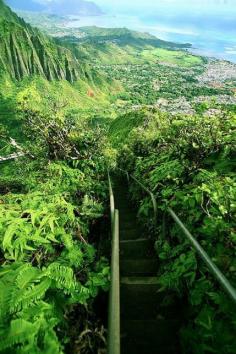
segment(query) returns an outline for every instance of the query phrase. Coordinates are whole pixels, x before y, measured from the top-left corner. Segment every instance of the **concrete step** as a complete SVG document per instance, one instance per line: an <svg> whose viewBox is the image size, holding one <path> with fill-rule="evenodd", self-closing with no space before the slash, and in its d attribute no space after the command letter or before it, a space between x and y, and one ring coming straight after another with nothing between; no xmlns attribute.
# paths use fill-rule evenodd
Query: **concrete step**
<svg viewBox="0 0 236 354"><path fill-rule="evenodd" d="M124 234L122 238L121 236L120 247L120 256L121 262L125 259L130 259L145 258L143 259L149 258L155 256L154 251L154 249L152 241L147 239L142 238L130 239L124 240ZM134 237L135 235L138 237L137 233L135 232L132 236Z"/></svg>
<svg viewBox="0 0 236 354"><path fill-rule="evenodd" d="M176 319L181 318L178 312L179 307L173 302L169 301L172 295L165 292L160 291L161 287L158 281L157 275L158 269L158 261L154 251L153 242L149 239L146 233L138 223L137 212L132 204L125 179L117 178L114 185L115 204L120 213L120 262L121 278L120 282L121 308L121 354L180 354L177 339L177 332L180 327L179 323ZM167 307L162 307L163 302L171 305Z"/></svg>
<svg viewBox="0 0 236 354"><path fill-rule="evenodd" d="M163 292L160 292L160 286L157 277L121 277L121 318L126 319L132 319L137 320L146 319L157 319L159 315L160 309L160 305L164 297L165 296Z"/></svg>
<svg viewBox="0 0 236 354"><path fill-rule="evenodd" d="M123 241L127 241L129 240L134 241L138 239L143 238L143 234L142 230L141 230L137 228L129 229L125 229L121 227L120 230L120 240Z"/></svg>
<svg viewBox="0 0 236 354"><path fill-rule="evenodd" d="M130 218L126 220L123 219L125 218L120 218L120 229L125 229L130 230L135 229L139 229L140 227L135 219L131 218Z"/></svg>
<svg viewBox="0 0 236 354"><path fill-rule="evenodd" d="M179 354L179 344L177 340L177 335L179 327L179 324L177 320L168 321L160 319L155 320L126 320L121 323L121 353L124 354Z"/></svg>
<svg viewBox="0 0 236 354"><path fill-rule="evenodd" d="M120 215L120 229L124 229L127 228L131 229L133 228L140 229L140 225L137 218L133 215L134 216L124 216Z"/></svg>
<svg viewBox="0 0 236 354"><path fill-rule="evenodd" d="M131 220L136 220L137 218L137 211L132 207L128 205L126 205L122 206L116 203L115 206L119 211L123 221Z"/></svg>
<svg viewBox="0 0 236 354"><path fill-rule="evenodd" d="M122 260L120 267L121 276L154 276L157 274L158 268L158 263L157 259L147 259L139 258L137 259L132 259Z"/></svg>

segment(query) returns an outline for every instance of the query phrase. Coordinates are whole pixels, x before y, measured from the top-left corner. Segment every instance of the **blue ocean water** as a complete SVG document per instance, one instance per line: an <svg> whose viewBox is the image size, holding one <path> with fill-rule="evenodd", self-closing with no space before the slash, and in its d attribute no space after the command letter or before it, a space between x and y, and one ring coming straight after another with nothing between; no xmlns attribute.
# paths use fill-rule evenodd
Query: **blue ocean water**
<svg viewBox="0 0 236 354"><path fill-rule="evenodd" d="M116 8L116 11L112 10L112 5L107 10L107 14L103 16L91 17L82 17L71 23L75 26L81 26L94 25L104 27L125 27L144 32L148 32L157 36L158 38L170 41L184 43L192 43L194 52L202 55L219 58L236 62L236 0L173 0L160 0L155 2L140 0L139 5L132 8L133 1L129 1L129 12L126 6ZM146 6L141 6L146 3Z"/></svg>

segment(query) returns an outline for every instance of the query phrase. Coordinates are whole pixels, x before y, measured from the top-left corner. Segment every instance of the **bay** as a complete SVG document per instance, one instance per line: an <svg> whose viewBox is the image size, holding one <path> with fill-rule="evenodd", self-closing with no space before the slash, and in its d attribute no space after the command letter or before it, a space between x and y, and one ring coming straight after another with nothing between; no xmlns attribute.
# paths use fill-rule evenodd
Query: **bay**
<svg viewBox="0 0 236 354"><path fill-rule="evenodd" d="M203 6L206 2L202 3L198 2L198 6L187 5L186 3L180 7L174 6L176 0L172 0L172 6L158 6L157 2L153 8L150 6L142 10L137 9L126 11L125 8L119 10L120 13L113 13L112 8L107 11L107 14L101 16L83 17L78 17L72 16L67 25L71 27L94 26L115 28L118 27L125 27L134 30L151 33L161 39L181 43L191 43L193 47L192 50L196 54L228 60L236 63L236 1L218 0L211 1L211 6Z"/></svg>

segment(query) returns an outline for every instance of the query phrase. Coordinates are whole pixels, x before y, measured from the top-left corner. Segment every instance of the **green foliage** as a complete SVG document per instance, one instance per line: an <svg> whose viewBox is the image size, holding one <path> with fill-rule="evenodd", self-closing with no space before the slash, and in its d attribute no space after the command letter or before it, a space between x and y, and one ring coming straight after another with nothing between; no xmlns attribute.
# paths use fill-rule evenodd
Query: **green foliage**
<svg viewBox="0 0 236 354"><path fill-rule="evenodd" d="M0 96L0 153L6 155L15 151L9 141L12 136L23 146L27 156L18 161L1 166L0 193L0 353L59 353L68 352L87 353L93 344L98 352L96 320L89 320L92 300L98 295L100 289L107 290L109 285L109 269L106 259L96 256L97 235L92 231L104 213L103 201L107 200L106 165L115 166L117 155L120 166L127 169L152 190L158 200L158 219L163 218L167 204L175 210L234 285L236 272L235 253L236 236L235 229L236 182L233 169L235 162L235 107L217 103L218 96L227 95L223 100L233 102L234 80L218 85L204 83L208 60L180 50L188 46L162 41L153 36L124 29L101 29L93 27L80 29L81 38L70 36L55 40L48 37L18 18L0 1L0 84L2 89ZM182 351L187 354L222 353L233 354L235 350L235 309L191 248L176 225L168 218L165 239L157 237L155 247L160 263L160 282L163 289L171 289L188 304L185 325L181 330ZM150 231L154 231L150 215L153 206L137 185L132 184L131 191L133 198L140 205L139 214ZM175 112L181 110L183 105L187 105L188 117ZM172 115L157 112L163 105ZM217 116L207 111L221 108ZM201 101L206 95L214 98ZM74 33L64 28L65 34ZM224 62L226 74L229 67ZM54 34L59 30L53 25ZM180 108L175 100L180 99ZM110 118L117 118L111 123ZM102 333L103 347L105 341ZM111 143L106 137L107 132Z"/></svg>
<svg viewBox="0 0 236 354"><path fill-rule="evenodd" d="M69 324L66 319L66 312L72 312L79 305L85 307L84 314L78 320L78 330L83 331L85 326L93 326L86 322L86 309L98 294L100 289L108 290L109 282L109 267L105 258L96 256L96 236L90 233L91 227L104 213L103 202L107 195L105 178L107 153L102 153L107 149L101 128L94 131L90 128L88 122L78 122L60 112L53 118L26 107L21 108L22 119L28 123L23 125L24 133L29 139L25 142L25 148L30 151L30 156L6 166L2 170L8 189L4 190L0 198L0 244L1 256L0 279L1 284L0 299L0 333L1 339L0 352L25 353L63 353L70 338ZM20 180L20 188L17 188L16 180Z"/></svg>
<svg viewBox="0 0 236 354"><path fill-rule="evenodd" d="M99 287L105 287L106 282L104 278L108 275L107 268L103 266L102 273L94 273L84 287L76 277L71 267L61 265L59 262L55 262L46 267L40 269L28 263L14 263L11 265L2 267L0 274L0 282L1 286L0 297L1 312L0 317L0 331L1 337L0 352L18 347L17 353L23 353L27 352L36 353L50 353L54 352L59 353L63 353L63 348L57 336L56 327L64 322L63 315L64 308L75 303L83 303L91 296L96 296Z"/></svg>
<svg viewBox="0 0 236 354"><path fill-rule="evenodd" d="M145 123L131 130L120 153L120 166L129 171L155 194L159 211L158 220L162 219L167 206L172 207L234 286L236 284L235 241L236 183L234 171L235 159L235 117L232 113L215 116L186 116L180 115L176 116L155 112L146 114ZM173 289L179 297L187 298L188 304L188 309L185 326L181 329L181 340L183 353L234 353L235 349L235 308L229 298L219 287L207 268L196 256L179 228L167 215L165 240L162 236L162 229L159 227L155 248L161 264L159 278L164 289ZM143 192L137 184L131 183L131 193L134 199L140 206L140 215L152 231L151 217L152 207L148 198L144 197Z"/></svg>

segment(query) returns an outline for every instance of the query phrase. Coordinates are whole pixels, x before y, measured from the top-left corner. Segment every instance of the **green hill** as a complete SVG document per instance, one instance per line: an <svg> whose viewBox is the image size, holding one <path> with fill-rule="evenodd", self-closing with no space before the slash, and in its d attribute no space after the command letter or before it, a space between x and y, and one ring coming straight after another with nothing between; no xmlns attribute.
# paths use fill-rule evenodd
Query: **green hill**
<svg viewBox="0 0 236 354"><path fill-rule="evenodd" d="M161 40L154 36L148 33L143 33L127 29L128 28L101 28L94 26L90 27L82 27L76 30L76 35L71 35L66 32L64 36L57 37L57 43L64 46L73 51L74 55L81 60L95 64L101 65L120 64L135 64L154 63L162 61L169 62L175 64L193 65L202 63L202 58L191 54L186 50L192 46L188 43L182 44L174 43Z"/></svg>

